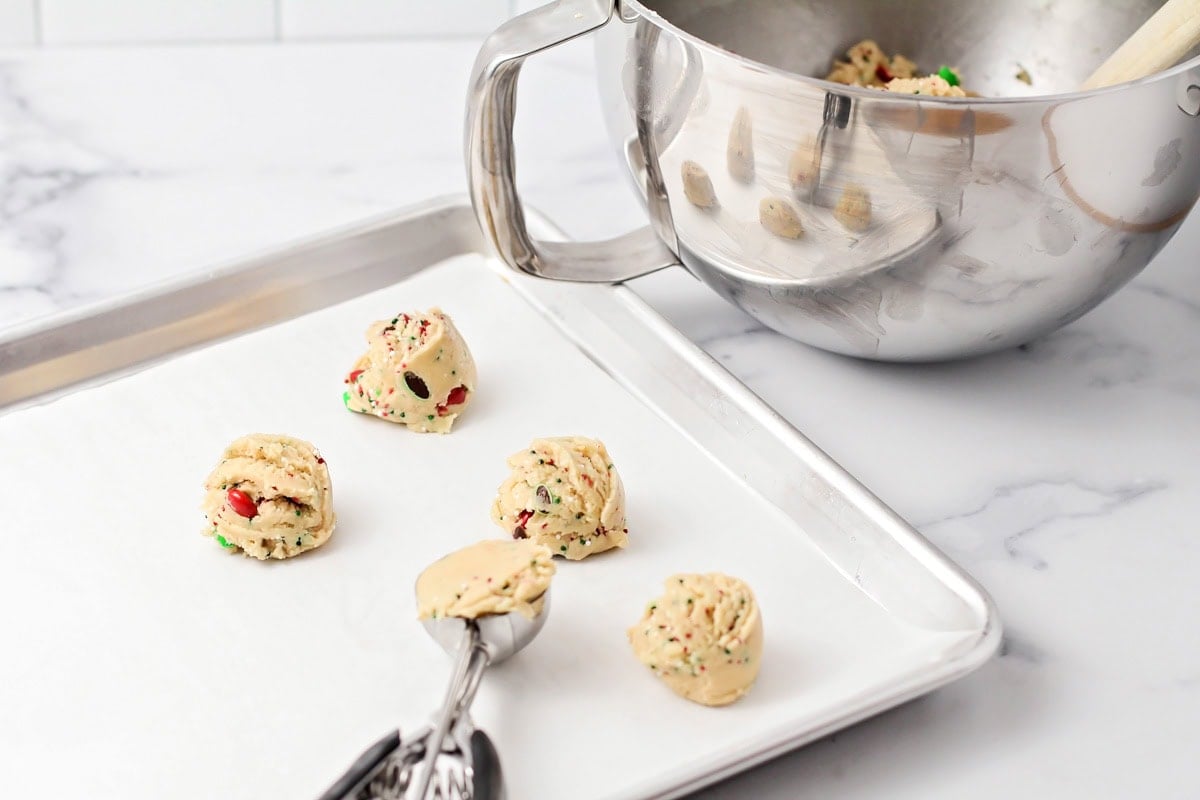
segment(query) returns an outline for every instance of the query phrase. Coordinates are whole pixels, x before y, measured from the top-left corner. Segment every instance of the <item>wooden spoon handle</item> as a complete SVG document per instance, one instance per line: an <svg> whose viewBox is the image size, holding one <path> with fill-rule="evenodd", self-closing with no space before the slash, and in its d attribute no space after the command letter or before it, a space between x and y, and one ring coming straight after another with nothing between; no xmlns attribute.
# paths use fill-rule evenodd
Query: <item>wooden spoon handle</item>
<svg viewBox="0 0 1200 800"><path fill-rule="evenodd" d="M1200 43L1200 0L1168 0L1159 10L1125 41L1082 85L1083 90L1105 87L1145 77L1173 66Z"/></svg>

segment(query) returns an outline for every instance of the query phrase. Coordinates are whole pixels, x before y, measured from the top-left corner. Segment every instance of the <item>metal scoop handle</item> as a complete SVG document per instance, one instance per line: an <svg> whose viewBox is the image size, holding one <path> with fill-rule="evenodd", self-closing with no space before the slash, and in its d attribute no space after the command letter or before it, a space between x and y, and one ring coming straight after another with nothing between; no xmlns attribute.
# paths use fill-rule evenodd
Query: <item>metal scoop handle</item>
<svg viewBox="0 0 1200 800"><path fill-rule="evenodd" d="M411 796L415 800L424 800L433 776L437 759L441 754L447 736L456 723L466 715L477 692L484 672L491 661L492 656L488 647L483 643L478 624L473 620L468 620L464 627L463 636L456 659L454 672L442 706L432 732L426 742L426 751L416 790Z"/></svg>
<svg viewBox="0 0 1200 800"><path fill-rule="evenodd" d="M342 776L316 800L344 800L354 795L374 774L388 757L401 746L400 731L391 731L361 754Z"/></svg>

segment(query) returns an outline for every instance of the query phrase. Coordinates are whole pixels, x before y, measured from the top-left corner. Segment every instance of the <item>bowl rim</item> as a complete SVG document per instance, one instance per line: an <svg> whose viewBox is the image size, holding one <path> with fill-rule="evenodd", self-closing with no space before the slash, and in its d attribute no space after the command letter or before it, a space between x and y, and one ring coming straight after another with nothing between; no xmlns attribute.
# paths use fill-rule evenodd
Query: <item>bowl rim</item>
<svg viewBox="0 0 1200 800"><path fill-rule="evenodd" d="M677 26L655 11L646 7L641 0L618 0L619 6L630 8L641 18L706 51L767 73L812 85L825 91L835 89L839 93L867 100L907 102L915 97L918 103L954 106L1037 104L1078 100L1139 87L1167 79L1200 66L1200 54L1169 68L1145 77L1108 86L1093 89L1015 97L944 97L929 95L910 95L880 91L876 89L832 82L825 79L790 71L761 62L715 45ZM617 16L623 21L631 21L617 8Z"/></svg>

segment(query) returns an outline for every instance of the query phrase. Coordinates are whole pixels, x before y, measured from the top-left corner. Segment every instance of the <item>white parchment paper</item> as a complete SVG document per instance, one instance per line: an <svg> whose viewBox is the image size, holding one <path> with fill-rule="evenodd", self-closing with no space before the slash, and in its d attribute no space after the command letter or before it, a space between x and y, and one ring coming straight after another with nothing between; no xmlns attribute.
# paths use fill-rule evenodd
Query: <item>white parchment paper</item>
<svg viewBox="0 0 1200 800"><path fill-rule="evenodd" d="M415 622L412 582L427 562L477 539L505 535L488 520L488 506L505 473L504 458L538 435L583 434L605 440L628 489L630 548L559 566L551 617L539 639L518 656L487 674L474 717L499 745L511 796L522 800L646 797L802 730L829 711L919 669L952 644L953 637L907 627L864 596L811 546L798 526L737 481L582 355L477 256L463 256L379 292L168 361L143 372L0 418L0 595L6 643L0 663L0 767L6 795L106 798L250 798L315 796L388 727L416 728L441 700L451 663ZM289 433L315 442L330 465L339 528L325 548L285 562L262 563L228 554L201 533L201 482L230 439L254 431ZM748 698L727 709L708 709L680 700L632 657L624 633L672 572L720 570L747 580L758 594L767 632L761 680ZM362 333L372 320L438 304L451 314L474 351L481 375L475 399L450 436L423 435L343 409L341 380L363 347Z"/></svg>

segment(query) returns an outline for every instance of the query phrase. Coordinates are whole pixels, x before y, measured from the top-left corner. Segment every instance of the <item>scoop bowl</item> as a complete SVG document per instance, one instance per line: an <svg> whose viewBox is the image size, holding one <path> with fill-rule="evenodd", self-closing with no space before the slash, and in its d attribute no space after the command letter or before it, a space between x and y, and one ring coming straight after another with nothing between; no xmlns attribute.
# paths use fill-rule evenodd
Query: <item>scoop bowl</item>
<svg viewBox="0 0 1200 800"><path fill-rule="evenodd" d="M542 597L538 613L532 619L515 612L504 614L482 616L471 620L454 617L443 617L422 620L422 625L426 631L449 656L456 657L460 654L470 626L477 630L479 646L488 651L488 665L495 665L513 656L531 642L543 628L549 612L550 594L548 590Z"/></svg>

